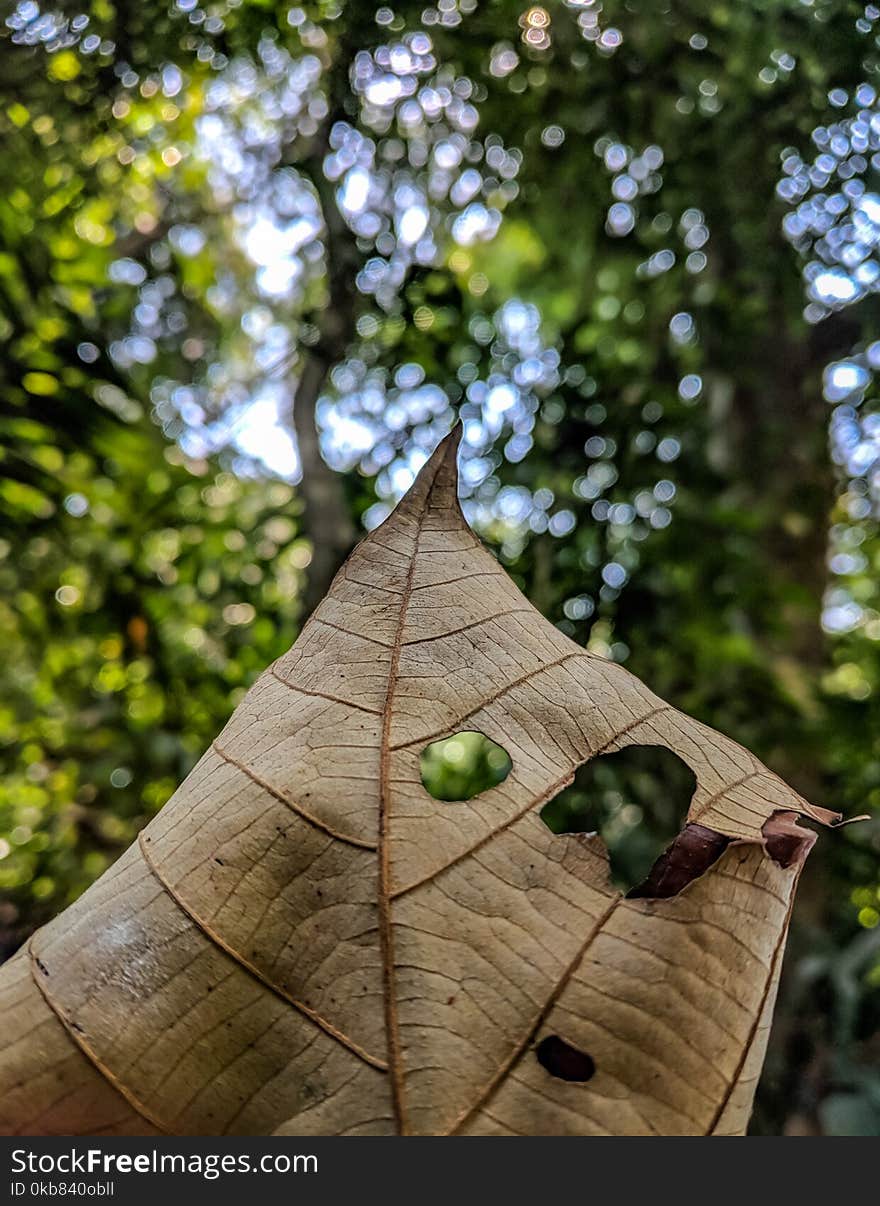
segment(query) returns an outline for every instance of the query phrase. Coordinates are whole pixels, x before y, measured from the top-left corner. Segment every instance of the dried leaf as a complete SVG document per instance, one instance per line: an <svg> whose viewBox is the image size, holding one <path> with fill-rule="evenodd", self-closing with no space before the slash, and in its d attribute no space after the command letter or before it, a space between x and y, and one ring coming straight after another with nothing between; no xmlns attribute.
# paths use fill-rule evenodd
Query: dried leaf
<svg viewBox="0 0 880 1206"><path fill-rule="evenodd" d="M210 750L135 845L82 898L40 932L1 972L0 1129L27 1133L562 1134L730 1134L744 1131L766 1043L795 881L813 834L793 824L798 813L826 823L837 817L804 801L744 749L665 704L625 670L576 646L532 608L463 521L456 498L455 436L439 448L393 516L356 549L293 648L259 679ZM614 890L599 839L552 835L538 814L586 759L633 744L664 745L687 762L698 780L686 827L634 899ZM419 759L426 744L464 729L482 732L509 752L514 766L505 781L466 802L437 802L420 782Z"/></svg>

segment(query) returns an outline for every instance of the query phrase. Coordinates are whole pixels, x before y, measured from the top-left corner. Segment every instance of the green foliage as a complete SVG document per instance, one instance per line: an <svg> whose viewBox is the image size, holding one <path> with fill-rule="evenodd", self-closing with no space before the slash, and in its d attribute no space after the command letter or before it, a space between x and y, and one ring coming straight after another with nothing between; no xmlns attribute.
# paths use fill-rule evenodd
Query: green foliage
<svg viewBox="0 0 880 1206"><path fill-rule="evenodd" d="M202 753L256 674L287 648L295 632L298 592L311 553L299 536L293 492L285 484L242 480L210 463L189 463L150 426L124 427L106 424L91 448L63 457L45 430L36 435L34 455L55 454L58 510L49 522L20 524L0 546L1 619L6 651L0 670L0 754L4 765L0 801L0 885L7 933L66 904L108 865L167 798ZM34 495L33 506L39 519L47 500Z"/></svg>
<svg viewBox="0 0 880 1206"><path fill-rule="evenodd" d="M422 782L431 795L440 800L449 801L467 800L503 781L512 770L512 762L506 751L483 734L475 731L461 731L448 738L429 744L422 753L420 762Z"/></svg>
<svg viewBox="0 0 880 1206"><path fill-rule="evenodd" d="M685 822L696 784L694 774L679 757L663 747L639 746L596 758L579 769L572 784L544 806L540 815L553 832L599 832L609 852L612 878L621 890L626 892L643 884L655 862L679 832Z"/></svg>

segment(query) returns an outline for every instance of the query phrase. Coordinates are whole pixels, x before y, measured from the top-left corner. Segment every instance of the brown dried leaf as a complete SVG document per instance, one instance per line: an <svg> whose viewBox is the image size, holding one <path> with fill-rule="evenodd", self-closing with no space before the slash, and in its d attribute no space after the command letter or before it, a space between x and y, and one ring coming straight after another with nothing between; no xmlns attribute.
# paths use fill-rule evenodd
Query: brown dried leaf
<svg viewBox="0 0 880 1206"><path fill-rule="evenodd" d="M826 823L837 816L805 802L740 746L671 708L625 670L574 645L531 606L465 524L456 500L455 436L440 447L391 518L356 549L293 648L259 679L210 750L136 844L82 898L42 930L0 973L0 1129L6 1133L565 1134L731 1134L744 1130L767 1039L794 885L812 835L792 823L798 813ZM688 762L698 780L685 830L635 898L623 898L610 883L599 839L552 835L537 815L586 759L633 744L664 745ZM504 782L465 803L436 802L420 782L419 758L425 744L463 729L478 729L511 753L513 770Z"/></svg>

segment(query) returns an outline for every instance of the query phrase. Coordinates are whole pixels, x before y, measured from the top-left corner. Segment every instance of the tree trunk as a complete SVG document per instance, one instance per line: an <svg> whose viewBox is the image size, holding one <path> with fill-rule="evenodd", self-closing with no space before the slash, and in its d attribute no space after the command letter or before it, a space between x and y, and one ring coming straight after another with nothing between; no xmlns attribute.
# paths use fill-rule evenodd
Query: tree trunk
<svg viewBox="0 0 880 1206"><path fill-rule="evenodd" d="M356 541L356 533L341 476L328 466L322 455L316 420L316 406L333 365L342 360L356 335L357 297L356 278L362 262L355 240L337 205L334 185L324 174L323 163L329 149L331 132L335 123L347 119L346 105L351 103L348 76L351 46L343 41L338 47L328 82L330 110L304 159L296 164L309 178L318 196L324 221L324 235L327 281L327 301L314 319L318 332L317 344L304 351L297 365L300 374L292 390L292 424L297 441L303 477L299 489L304 506L303 526L312 546L312 558L302 599L302 621L306 619L327 592L334 575Z"/></svg>
<svg viewBox="0 0 880 1206"><path fill-rule="evenodd" d="M315 407L328 372L329 365L318 354L308 354L305 359L296 389L292 416L302 470L302 478L299 489L304 506L304 526L312 547L312 557L302 598L302 621L306 619L325 595L334 575L355 542L356 532L347 503L342 478L328 466L321 453L315 413Z"/></svg>

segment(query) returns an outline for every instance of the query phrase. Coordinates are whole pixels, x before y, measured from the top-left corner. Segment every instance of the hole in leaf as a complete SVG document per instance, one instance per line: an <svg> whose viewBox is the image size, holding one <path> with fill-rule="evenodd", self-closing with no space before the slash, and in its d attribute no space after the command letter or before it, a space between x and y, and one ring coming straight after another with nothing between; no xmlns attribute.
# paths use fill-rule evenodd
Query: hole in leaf
<svg viewBox="0 0 880 1206"><path fill-rule="evenodd" d="M434 798L445 801L459 801L468 800L503 781L512 770L512 762L506 750L478 731L461 731L447 738L427 745L421 755L420 765L422 782L426 789Z"/></svg>
<svg viewBox="0 0 880 1206"><path fill-rule="evenodd" d="M552 1035L543 1039L536 1047L536 1056L540 1064L553 1076L571 1082L584 1082L590 1080L595 1071L595 1064L592 1058L556 1035Z"/></svg>
<svg viewBox="0 0 880 1206"><path fill-rule="evenodd" d="M609 852L612 879L620 890L628 892L645 882L658 859L678 835L684 823L696 785L695 775L683 760L666 748L657 746L629 746L620 751L593 759L578 769L573 783L542 808L541 817L554 833L599 832Z"/></svg>

